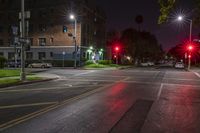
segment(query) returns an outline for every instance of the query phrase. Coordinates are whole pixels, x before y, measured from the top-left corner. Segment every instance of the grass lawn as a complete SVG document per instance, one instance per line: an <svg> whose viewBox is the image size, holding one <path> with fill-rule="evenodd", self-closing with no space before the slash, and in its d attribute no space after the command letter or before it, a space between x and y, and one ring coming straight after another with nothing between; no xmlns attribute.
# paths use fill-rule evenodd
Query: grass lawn
<svg viewBox="0 0 200 133"><path fill-rule="evenodd" d="M108 65L96 64L89 64L91 65L86 65L85 68L104 68L115 67L119 67L119 65L113 64Z"/></svg>
<svg viewBox="0 0 200 133"><path fill-rule="evenodd" d="M21 82L19 78L2 78L4 79L0 79L0 85L6 85L9 84L7 85L11 84L20 83ZM43 78L37 77L27 77L27 81L33 81L40 80Z"/></svg>
<svg viewBox="0 0 200 133"><path fill-rule="evenodd" d="M0 78L11 77L20 76L20 69L0 69ZM33 75L35 74L30 73L27 73L27 75Z"/></svg>
<svg viewBox="0 0 200 133"><path fill-rule="evenodd" d="M0 78L7 77L19 76L20 74L20 70L19 69L11 70L4 69L0 69Z"/></svg>

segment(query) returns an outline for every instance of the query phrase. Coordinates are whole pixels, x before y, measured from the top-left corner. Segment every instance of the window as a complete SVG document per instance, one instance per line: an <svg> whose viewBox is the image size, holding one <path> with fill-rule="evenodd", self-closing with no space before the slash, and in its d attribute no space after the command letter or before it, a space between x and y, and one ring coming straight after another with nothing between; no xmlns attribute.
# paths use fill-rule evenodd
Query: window
<svg viewBox="0 0 200 133"><path fill-rule="evenodd" d="M50 38L50 43L53 43L54 42L54 38Z"/></svg>
<svg viewBox="0 0 200 133"><path fill-rule="evenodd" d="M53 14L54 13L54 9L52 7L50 10L51 14Z"/></svg>
<svg viewBox="0 0 200 133"><path fill-rule="evenodd" d="M39 45L41 46L45 46L46 44L46 38L39 38Z"/></svg>
<svg viewBox="0 0 200 133"><path fill-rule="evenodd" d="M3 32L3 26L0 25L0 33Z"/></svg>
<svg viewBox="0 0 200 133"><path fill-rule="evenodd" d="M50 52L50 57L53 57L53 52Z"/></svg>
<svg viewBox="0 0 200 133"><path fill-rule="evenodd" d="M8 38L8 46L13 46L13 44L11 38Z"/></svg>
<svg viewBox="0 0 200 133"><path fill-rule="evenodd" d="M44 24L39 24L39 29L40 31L45 32L47 30L47 26Z"/></svg>
<svg viewBox="0 0 200 133"><path fill-rule="evenodd" d="M39 17L41 18L45 18L47 16L47 12L43 11L39 11Z"/></svg>
<svg viewBox="0 0 200 133"><path fill-rule="evenodd" d="M31 52L27 52L26 55L26 59L28 60L32 60L33 58L33 53Z"/></svg>
<svg viewBox="0 0 200 133"><path fill-rule="evenodd" d="M46 58L46 53L44 52L39 52L38 54L39 60L42 60Z"/></svg>
<svg viewBox="0 0 200 133"><path fill-rule="evenodd" d="M2 52L0 52L0 56L4 56L4 53Z"/></svg>
<svg viewBox="0 0 200 133"><path fill-rule="evenodd" d="M4 4L5 2L5 0L1 0L1 4Z"/></svg>
<svg viewBox="0 0 200 133"><path fill-rule="evenodd" d="M5 45L3 43L3 41L4 40L0 39L0 46L1 46Z"/></svg>
<svg viewBox="0 0 200 133"><path fill-rule="evenodd" d="M14 52L9 52L8 55L8 60L14 60L15 55Z"/></svg>
<svg viewBox="0 0 200 133"><path fill-rule="evenodd" d="M34 30L33 25L34 24L30 24L29 27L29 32L33 32L33 28Z"/></svg>
<svg viewBox="0 0 200 133"><path fill-rule="evenodd" d="M30 45L33 46L33 38L29 38L30 42Z"/></svg>

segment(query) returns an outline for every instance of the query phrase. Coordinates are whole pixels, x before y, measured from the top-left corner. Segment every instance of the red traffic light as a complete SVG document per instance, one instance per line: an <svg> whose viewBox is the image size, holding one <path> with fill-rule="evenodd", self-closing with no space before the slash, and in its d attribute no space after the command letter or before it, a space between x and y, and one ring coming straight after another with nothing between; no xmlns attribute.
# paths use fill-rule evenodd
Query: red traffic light
<svg viewBox="0 0 200 133"><path fill-rule="evenodd" d="M116 53L117 52L121 49L117 46L115 48Z"/></svg>
<svg viewBox="0 0 200 133"><path fill-rule="evenodd" d="M188 48L188 50L191 50L189 51L193 50L193 46L191 45L189 45Z"/></svg>
<svg viewBox="0 0 200 133"><path fill-rule="evenodd" d="M190 58L191 58L191 55L187 56Z"/></svg>

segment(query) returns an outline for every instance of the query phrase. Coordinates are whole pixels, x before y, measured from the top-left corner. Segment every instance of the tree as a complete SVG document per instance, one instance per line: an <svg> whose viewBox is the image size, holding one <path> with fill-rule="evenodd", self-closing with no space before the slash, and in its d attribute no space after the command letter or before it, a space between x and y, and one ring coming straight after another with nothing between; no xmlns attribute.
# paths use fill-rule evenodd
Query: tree
<svg viewBox="0 0 200 133"><path fill-rule="evenodd" d="M122 33L121 39L120 39L123 45L124 45L125 53L132 57L134 60L135 58L136 46L137 40L139 36L138 32L136 32L138 31L132 28L127 28L129 29L125 29Z"/></svg>
<svg viewBox="0 0 200 133"><path fill-rule="evenodd" d="M137 60L139 63L143 61L150 60L154 61L155 60L159 57L160 57L160 54L162 54L161 48L157 41L156 37L149 32L144 32L146 31L140 32L137 31L137 30L130 28L128 29L127 29L122 32L121 41L125 47L125 52L135 60Z"/></svg>
<svg viewBox="0 0 200 133"><path fill-rule="evenodd" d="M161 24L167 21L169 15L174 6L175 2L175 0L158 0L160 7L160 13L161 13L159 17L158 23Z"/></svg>
<svg viewBox="0 0 200 133"><path fill-rule="evenodd" d="M159 18L158 23L161 24L167 21L168 17L170 13L173 9L175 7L175 3L179 0L158 0L160 7L160 14ZM193 9L195 9L195 14L193 14L194 16L193 21L194 19L195 24L199 25L200 23L200 0L195 0L195 6L197 6Z"/></svg>
<svg viewBox="0 0 200 133"><path fill-rule="evenodd" d="M135 19L135 21L138 25L138 29L140 32L141 28L141 24L143 23L143 16L141 15L137 15Z"/></svg>

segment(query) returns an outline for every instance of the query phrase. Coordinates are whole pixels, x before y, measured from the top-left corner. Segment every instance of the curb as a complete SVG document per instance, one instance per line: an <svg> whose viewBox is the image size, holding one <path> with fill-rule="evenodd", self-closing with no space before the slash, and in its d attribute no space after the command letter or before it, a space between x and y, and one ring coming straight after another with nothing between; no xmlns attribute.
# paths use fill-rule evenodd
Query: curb
<svg viewBox="0 0 200 133"><path fill-rule="evenodd" d="M23 85L34 84L35 83L46 82L58 79L56 78L52 78L48 79L38 80L32 81L22 82L10 84L4 85L0 85L0 89L10 87Z"/></svg>

